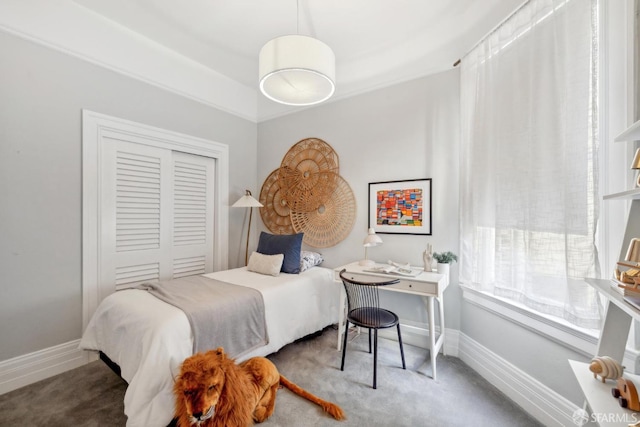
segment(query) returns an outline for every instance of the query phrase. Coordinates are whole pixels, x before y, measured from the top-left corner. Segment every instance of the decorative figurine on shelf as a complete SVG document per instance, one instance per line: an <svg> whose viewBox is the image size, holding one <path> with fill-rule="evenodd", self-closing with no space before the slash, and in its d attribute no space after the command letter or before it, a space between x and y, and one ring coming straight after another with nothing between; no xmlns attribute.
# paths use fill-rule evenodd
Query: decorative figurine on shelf
<svg viewBox="0 0 640 427"><path fill-rule="evenodd" d="M427 244L427 248L423 253L424 267L424 271L429 272L433 271L432 270L433 253L431 244Z"/></svg>
<svg viewBox="0 0 640 427"><path fill-rule="evenodd" d="M640 401L638 397L638 393L635 386L631 380L620 377L617 381L617 386L614 388L612 388L612 395L617 398L621 407L636 411L640 410Z"/></svg>
<svg viewBox="0 0 640 427"><path fill-rule="evenodd" d="M598 374L601 378L601 381L604 383L606 379L612 379L616 380L623 376L624 367L618 362L614 359L608 356L597 356L591 360L591 364L589 366L589 370L594 373L594 378L598 379Z"/></svg>
<svg viewBox="0 0 640 427"><path fill-rule="evenodd" d="M638 280L640 280L640 238L632 238L630 241L627 252L623 261L617 262L617 265L614 271L614 278L623 285L620 287L627 287L624 285L633 285L633 290L637 290ZM625 270L621 270L620 266L627 269Z"/></svg>

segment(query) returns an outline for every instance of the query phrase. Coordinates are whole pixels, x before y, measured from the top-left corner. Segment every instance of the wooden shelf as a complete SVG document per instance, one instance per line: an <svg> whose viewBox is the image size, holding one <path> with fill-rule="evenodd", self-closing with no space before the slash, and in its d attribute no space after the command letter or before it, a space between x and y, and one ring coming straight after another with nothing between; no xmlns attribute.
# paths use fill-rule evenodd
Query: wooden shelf
<svg viewBox="0 0 640 427"><path fill-rule="evenodd" d="M622 191L624 192L615 193L603 196L603 199L607 200L616 199L640 199L640 186L639 188L635 188L630 190Z"/></svg>
<svg viewBox="0 0 640 427"><path fill-rule="evenodd" d="M614 139L614 141L618 142L631 141L640 140L640 120L638 120L629 127Z"/></svg>
<svg viewBox="0 0 640 427"><path fill-rule="evenodd" d="M599 379L594 378L592 373L589 369L589 364L572 360L568 360L570 365L586 399L593 417L597 418L601 427L625 427L632 423L640 420L640 413L635 412L621 407L617 399L612 396L611 389L616 386L616 382L612 380L608 380L604 383ZM640 376L625 373L624 377L630 379L636 386L640 386Z"/></svg>

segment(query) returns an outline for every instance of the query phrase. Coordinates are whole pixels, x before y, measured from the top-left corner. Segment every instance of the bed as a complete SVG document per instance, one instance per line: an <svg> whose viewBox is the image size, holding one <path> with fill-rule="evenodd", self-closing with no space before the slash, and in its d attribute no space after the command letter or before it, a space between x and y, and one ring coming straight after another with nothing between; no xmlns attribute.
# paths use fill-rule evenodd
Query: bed
<svg viewBox="0 0 640 427"><path fill-rule="evenodd" d="M128 384L124 400L124 404L128 427L166 427L173 418L174 399L172 394L173 378L181 362L193 353L193 336L187 315L180 309L157 298L145 290L129 289L115 292L101 302L84 332L80 345L82 349L102 352L120 368L120 375ZM321 330L327 326L337 323L340 288L333 280L333 270L317 266L298 274L281 273L276 276L261 274L249 270L245 267L206 274L202 276L230 284L250 287L260 292L264 302L264 314L268 343L248 351L235 359L242 361L254 356L265 356L298 339Z"/></svg>

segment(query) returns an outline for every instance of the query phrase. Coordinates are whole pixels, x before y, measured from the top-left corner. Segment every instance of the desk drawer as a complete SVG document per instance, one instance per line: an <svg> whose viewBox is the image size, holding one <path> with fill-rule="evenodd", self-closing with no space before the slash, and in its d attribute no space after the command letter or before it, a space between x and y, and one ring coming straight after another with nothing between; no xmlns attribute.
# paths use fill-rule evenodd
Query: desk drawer
<svg viewBox="0 0 640 427"><path fill-rule="evenodd" d="M422 282L418 282L405 279L401 279L399 283L394 285L390 285L389 288L395 288L399 290L408 291L414 293L434 295L438 294L437 293L437 285L434 283Z"/></svg>
<svg viewBox="0 0 640 427"><path fill-rule="evenodd" d="M419 294L437 295L437 284L435 283L413 281L411 280L402 278L399 283L393 285L389 285L379 288L385 290L407 292ZM386 275L378 274L375 275L371 274L362 274L349 272L345 272L345 277L354 280L364 282L382 282L398 278Z"/></svg>

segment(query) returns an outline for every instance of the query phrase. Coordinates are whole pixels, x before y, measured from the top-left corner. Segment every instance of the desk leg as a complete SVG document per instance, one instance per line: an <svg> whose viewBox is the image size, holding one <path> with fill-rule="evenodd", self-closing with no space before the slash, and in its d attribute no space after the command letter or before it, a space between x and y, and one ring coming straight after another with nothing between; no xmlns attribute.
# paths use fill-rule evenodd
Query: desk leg
<svg viewBox="0 0 640 427"><path fill-rule="evenodd" d="M427 297L428 326L429 331L430 351L432 371L432 377L435 381L436 377L436 359L438 350L436 346L435 321L434 308L434 304L433 297Z"/></svg>
<svg viewBox="0 0 640 427"><path fill-rule="evenodd" d="M439 351L440 346L442 349L443 355L446 355L445 351L444 342L445 331L444 314L444 309L443 298L439 298L438 300L439 310L440 324L439 322L440 328L440 335L438 339L440 341L441 341L438 351Z"/></svg>

